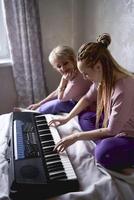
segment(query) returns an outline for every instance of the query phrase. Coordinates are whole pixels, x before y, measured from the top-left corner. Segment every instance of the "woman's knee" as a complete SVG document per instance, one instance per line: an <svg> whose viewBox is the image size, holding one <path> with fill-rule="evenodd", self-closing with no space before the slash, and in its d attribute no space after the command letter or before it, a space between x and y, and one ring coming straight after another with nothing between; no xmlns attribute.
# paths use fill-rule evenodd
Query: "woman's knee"
<svg viewBox="0 0 134 200"><path fill-rule="evenodd" d="M131 141L126 138L116 137L112 137L110 138L104 139L99 143L97 145L95 151L95 157L98 163L99 163L103 166L108 169L114 170L118 170L117 171L127 167L129 167L134 163L134 159L132 159L133 157L131 153L134 148L133 147L132 141Z"/></svg>
<svg viewBox="0 0 134 200"><path fill-rule="evenodd" d="M40 106L39 111L40 113L45 114L55 114L55 108L59 102L59 100L55 99L56 100L52 100L47 102Z"/></svg>
<svg viewBox="0 0 134 200"><path fill-rule="evenodd" d="M40 113L45 114L51 114L52 112L52 106L50 107L46 107L45 105L41 105L43 106L40 106L39 111Z"/></svg>
<svg viewBox="0 0 134 200"><path fill-rule="evenodd" d="M113 163L114 165L113 160L114 152L114 148L112 148L112 142L111 144L112 140L109 138L103 140L98 144L97 145L95 149L95 157L96 161L102 165L104 167L109 169L113 168Z"/></svg>

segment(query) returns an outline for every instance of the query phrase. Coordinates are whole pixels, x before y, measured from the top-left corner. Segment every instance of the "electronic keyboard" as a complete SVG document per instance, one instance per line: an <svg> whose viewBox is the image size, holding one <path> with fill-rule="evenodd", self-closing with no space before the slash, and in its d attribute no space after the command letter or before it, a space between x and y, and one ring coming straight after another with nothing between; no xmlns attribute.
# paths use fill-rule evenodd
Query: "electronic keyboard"
<svg viewBox="0 0 134 200"><path fill-rule="evenodd" d="M10 196L14 199L18 199L25 198L32 195L36 199L40 197L42 199L70 192L79 190L79 185L78 180L70 160L66 151L62 153L58 154L54 149L55 144L60 140L60 136L56 128L57 127L48 126L48 122L51 120L53 115L48 114L44 115L38 113L26 112L14 112L13 115L12 138L10 150L11 152L11 157L9 165L10 189Z"/></svg>

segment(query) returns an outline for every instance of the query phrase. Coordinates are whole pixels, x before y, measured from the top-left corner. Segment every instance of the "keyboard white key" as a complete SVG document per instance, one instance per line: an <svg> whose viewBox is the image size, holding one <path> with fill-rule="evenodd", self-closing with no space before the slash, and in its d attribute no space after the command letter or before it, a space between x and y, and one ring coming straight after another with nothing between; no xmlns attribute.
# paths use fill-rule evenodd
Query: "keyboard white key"
<svg viewBox="0 0 134 200"><path fill-rule="evenodd" d="M64 168L66 175L68 179L76 179L76 175L73 168L71 163L69 159L66 151L63 151L65 152L59 154L60 159ZM47 141L43 141L42 139L44 135L50 135L49 131L50 133L51 131L51 135L53 139L55 144L61 140L60 136L56 128L57 127L50 126L48 130L47 127L45 130L44 127L42 131L42 129L39 130L39 132L41 140L42 145L46 142L46 143L51 141L49 140ZM37 126L41 128L41 125L44 126L43 125L43 121L42 117L46 117L45 118L47 122L47 125L52 119L52 115L46 114L48 115L41 115L36 117L38 124L40 121L40 117L41 119L41 123L42 124ZM49 154L45 155L45 158L53 157L54 154L50 155ZM50 148L54 148L53 147L49 146L46 148L47 147L43 147L44 150L46 150ZM50 164L49 161L47 162L48 166ZM56 161L52 161L51 164L55 162ZM46 132L48 133L43 133L44 130Z"/></svg>
<svg viewBox="0 0 134 200"><path fill-rule="evenodd" d="M63 151L65 152L59 154L61 160L65 170L66 174L69 180L70 179L75 179L76 177L76 175L73 168L71 163L69 159L66 151ZM51 126L49 127L54 140L55 144L61 140L59 139L61 139L59 134L56 128L57 127L53 127ZM52 120L52 115L45 115L47 122L49 123L50 120Z"/></svg>

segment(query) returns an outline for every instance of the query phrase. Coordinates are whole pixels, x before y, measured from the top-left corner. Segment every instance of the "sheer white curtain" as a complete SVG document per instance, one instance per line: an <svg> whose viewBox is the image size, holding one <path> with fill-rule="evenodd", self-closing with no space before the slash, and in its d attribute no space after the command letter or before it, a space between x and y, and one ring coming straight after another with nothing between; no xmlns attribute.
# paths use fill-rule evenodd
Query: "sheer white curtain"
<svg viewBox="0 0 134 200"><path fill-rule="evenodd" d="M38 1L36 0L4 0L4 4L6 20L9 39L10 43L12 60L13 60L13 72L15 80L16 88L18 96L19 106L27 106L32 103L36 102L44 98L47 93L47 88L45 80L45 69L43 65L43 60L41 44L40 20L39 18Z"/></svg>
<svg viewBox="0 0 134 200"><path fill-rule="evenodd" d="M0 64L5 62L9 62L10 60L10 55L8 42L6 28L4 21L5 23L4 17L3 4L1 0L0 2L0 40L1 38L0 43Z"/></svg>

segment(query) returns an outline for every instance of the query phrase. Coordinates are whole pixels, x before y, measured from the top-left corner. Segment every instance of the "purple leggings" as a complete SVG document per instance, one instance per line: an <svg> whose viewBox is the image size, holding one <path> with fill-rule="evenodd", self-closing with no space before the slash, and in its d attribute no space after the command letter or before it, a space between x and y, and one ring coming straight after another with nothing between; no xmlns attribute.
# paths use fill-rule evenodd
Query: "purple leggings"
<svg viewBox="0 0 134 200"><path fill-rule="evenodd" d="M96 123L96 112L82 111L84 112L81 112L78 116L79 123L81 127L81 128L83 131L87 131L96 129L95 125ZM99 122L99 127L102 127L103 118L103 114Z"/></svg>
<svg viewBox="0 0 134 200"><path fill-rule="evenodd" d="M109 137L109 138L98 140L95 141L96 145L96 146L94 154L95 158L97 161L99 163L104 167L111 170L119 171L125 168L128 168L134 166L134 138L126 137ZM83 131L94 130L95 128L95 126L96 114L92 112L86 112L84 113L80 113L79 118L79 122L81 127ZM99 124L100 128L102 125L102 123L103 117L102 117Z"/></svg>
<svg viewBox="0 0 134 200"><path fill-rule="evenodd" d="M73 108L76 104L78 102L76 102L72 100L64 101L64 102L57 99L55 99L50 101L49 101L45 103L39 107L38 111L43 114L52 114L65 113L69 113Z"/></svg>
<svg viewBox="0 0 134 200"><path fill-rule="evenodd" d="M99 163L108 169L118 171L123 170L121 169L132 167L134 164L134 138L126 137L111 137L109 138L103 139L98 141L95 149L95 157L98 163Z"/></svg>

